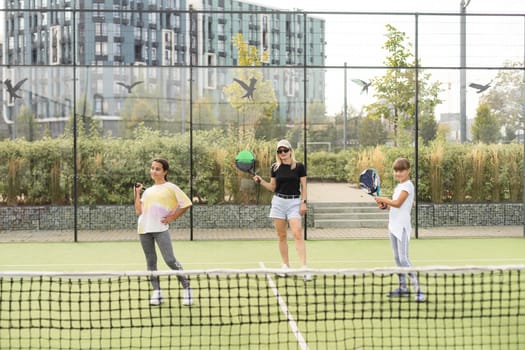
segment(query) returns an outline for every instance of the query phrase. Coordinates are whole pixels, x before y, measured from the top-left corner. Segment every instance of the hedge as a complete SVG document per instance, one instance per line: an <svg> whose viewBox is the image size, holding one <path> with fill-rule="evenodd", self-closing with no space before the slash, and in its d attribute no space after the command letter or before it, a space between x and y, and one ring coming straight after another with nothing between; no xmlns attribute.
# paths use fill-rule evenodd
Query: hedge
<svg viewBox="0 0 525 350"><path fill-rule="evenodd" d="M169 180L177 184L195 199L196 203L214 204L223 203L269 203L272 194L253 185L250 175L237 170L234 163L235 155L242 149L251 149L257 157L256 170L262 176L268 179L271 165L275 158L275 141L258 141L251 135L239 136L220 131L197 131L191 136L187 134L174 136L138 127L133 139L90 137L79 137L77 141L76 174L73 153L74 145L72 137L46 138L37 141L11 140L0 141L0 170L5 176L0 177L0 203L10 205L64 205L74 203L74 178L78 179L76 190L78 203L83 205L120 204L132 203L132 184L137 181L150 183L149 168L151 160L156 157L166 157L170 163ZM437 203L520 202L523 197L523 146L516 144L456 144L436 142L418 148L418 197L420 201ZM400 156L408 157L413 163L412 178L415 179L415 148L379 146L371 148L351 148L334 154L325 151L308 153L307 164L309 181L327 181L356 183L360 172L367 167L375 167L381 175L383 194L390 195L395 185L391 169L394 159ZM296 149L297 160L303 161L303 150Z"/></svg>

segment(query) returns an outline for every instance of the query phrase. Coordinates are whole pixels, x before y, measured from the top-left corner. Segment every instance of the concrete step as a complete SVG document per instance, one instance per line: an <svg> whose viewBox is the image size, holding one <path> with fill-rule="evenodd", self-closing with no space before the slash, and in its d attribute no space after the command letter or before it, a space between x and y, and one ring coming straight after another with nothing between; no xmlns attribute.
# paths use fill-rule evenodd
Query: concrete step
<svg viewBox="0 0 525 350"><path fill-rule="evenodd" d="M388 226L388 221L380 219L375 220L373 219L362 220L344 219L321 219L317 220L317 218L314 222L315 228L383 228L386 230Z"/></svg>
<svg viewBox="0 0 525 350"><path fill-rule="evenodd" d="M388 224L388 211L378 209L375 203L357 203L350 202L346 203L314 203L313 207L314 219L314 227L319 228L387 228Z"/></svg>
<svg viewBox="0 0 525 350"><path fill-rule="evenodd" d="M372 200L368 202L309 202L310 204L316 208L335 207L377 207L375 202Z"/></svg>
<svg viewBox="0 0 525 350"><path fill-rule="evenodd" d="M341 213L331 212L321 213L315 212L315 220L331 220L329 219L336 220L344 219L363 220L374 219L379 220L383 220L388 221L389 216L388 213L364 212L339 212Z"/></svg>
<svg viewBox="0 0 525 350"><path fill-rule="evenodd" d="M388 212L380 209L376 206L367 207L361 206L355 207L314 207L315 214L332 213L374 213L380 215Z"/></svg>

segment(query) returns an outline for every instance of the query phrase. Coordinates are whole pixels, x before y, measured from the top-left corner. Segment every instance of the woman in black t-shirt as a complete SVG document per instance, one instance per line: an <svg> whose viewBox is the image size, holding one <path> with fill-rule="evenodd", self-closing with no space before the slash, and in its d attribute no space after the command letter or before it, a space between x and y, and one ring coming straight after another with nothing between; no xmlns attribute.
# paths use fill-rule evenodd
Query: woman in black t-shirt
<svg viewBox="0 0 525 350"><path fill-rule="evenodd" d="M267 189L275 193L272 199L270 216L273 220L277 234L279 243L279 249L283 265L282 269L288 269L290 265L289 261L287 235L287 226L288 224L294 237L296 248L302 268L306 268L306 251L305 242L302 233L302 217L307 211L306 169L303 163L297 162L294 156L294 152L289 141L285 140L278 141L276 152L276 162L272 165L270 182L266 182L260 176L256 175L252 179ZM311 274L305 273L304 280L311 280Z"/></svg>

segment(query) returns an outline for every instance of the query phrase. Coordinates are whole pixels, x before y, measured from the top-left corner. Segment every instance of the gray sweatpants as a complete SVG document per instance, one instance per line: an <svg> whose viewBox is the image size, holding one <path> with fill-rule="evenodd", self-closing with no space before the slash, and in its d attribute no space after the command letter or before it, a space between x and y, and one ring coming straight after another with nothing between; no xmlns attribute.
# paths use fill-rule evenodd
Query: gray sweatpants
<svg viewBox="0 0 525 350"><path fill-rule="evenodd" d="M183 270L182 266L178 260L174 256L171 238L168 231L159 232L140 234L140 240L146 259L148 271L157 271L157 255L155 247L155 241L156 241L162 256L166 264L173 270ZM178 274L177 278L185 289L189 288L189 281L187 277ZM152 277L150 281L154 290L160 290L160 283L158 277Z"/></svg>
<svg viewBox="0 0 525 350"><path fill-rule="evenodd" d="M390 239L394 257L397 267L411 267L412 265L409 258L409 237L407 232L404 229L401 239L390 233ZM409 276L412 282L414 289L416 292L420 289L417 274L412 272ZM407 288L406 278L405 274L399 274L399 285L403 288Z"/></svg>

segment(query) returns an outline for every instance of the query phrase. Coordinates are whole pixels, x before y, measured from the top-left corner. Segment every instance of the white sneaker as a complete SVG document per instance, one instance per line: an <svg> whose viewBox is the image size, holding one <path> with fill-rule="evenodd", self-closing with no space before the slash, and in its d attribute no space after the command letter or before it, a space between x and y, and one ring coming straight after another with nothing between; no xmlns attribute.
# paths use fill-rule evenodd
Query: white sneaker
<svg viewBox="0 0 525 350"><path fill-rule="evenodd" d="M307 272L305 272L303 276L305 282L306 281L310 281L312 280L312 276L311 273ZM307 269L307 266L303 266L302 269Z"/></svg>
<svg viewBox="0 0 525 350"><path fill-rule="evenodd" d="M281 268L282 271L283 269L283 272L279 273L276 274L280 277L285 277L287 276L286 271L290 269L288 265L287 264L283 264Z"/></svg>
<svg viewBox="0 0 525 350"><path fill-rule="evenodd" d="M162 294L160 290L154 290L150 300L150 305L156 306L160 305L163 301L163 299Z"/></svg>
<svg viewBox="0 0 525 350"><path fill-rule="evenodd" d="M183 290L183 297L182 304L188 306L192 305L193 303L193 292L191 288L188 288Z"/></svg>

